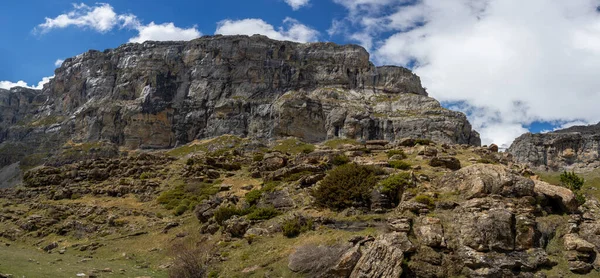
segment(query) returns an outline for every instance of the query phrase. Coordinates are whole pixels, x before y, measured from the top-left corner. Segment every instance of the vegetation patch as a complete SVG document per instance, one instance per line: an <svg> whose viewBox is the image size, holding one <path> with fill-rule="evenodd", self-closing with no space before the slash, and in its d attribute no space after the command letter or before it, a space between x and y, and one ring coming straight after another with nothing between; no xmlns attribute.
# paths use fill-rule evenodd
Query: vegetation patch
<svg viewBox="0 0 600 278"><path fill-rule="evenodd" d="M236 136L230 135L225 135L214 138L200 141L196 141L191 143L171 150L166 153L172 156L179 157L183 157L192 153L199 152L203 152L216 154L233 149L240 147L244 139Z"/></svg>
<svg viewBox="0 0 600 278"><path fill-rule="evenodd" d="M435 202L433 198L427 195L418 195L414 198L416 202L426 205L430 208L432 208L435 206Z"/></svg>
<svg viewBox="0 0 600 278"><path fill-rule="evenodd" d="M192 210L199 202L219 192L219 188L215 185L221 182L217 181L211 184L205 183L192 183L188 184L184 182L179 182L173 189L162 192L160 196L157 198L157 202L163 205L165 209L172 210L175 215L180 215L184 213L188 210Z"/></svg>
<svg viewBox="0 0 600 278"><path fill-rule="evenodd" d="M405 161L399 160L393 160L388 162L390 166L396 169L407 170L411 169L411 164Z"/></svg>
<svg viewBox="0 0 600 278"><path fill-rule="evenodd" d="M311 144L305 143L295 138L292 138L279 141L277 143L272 149L279 152L292 154L305 153L310 153L315 150L315 146Z"/></svg>
<svg viewBox="0 0 600 278"><path fill-rule="evenodd" d="M332 139L327 141L322 145L329 147L333 149L338 149L345 145L353 145L357 146L362 144L361 143L353 139Z"/></svg>
<svg viewBox="0 0 600 278"><path fill-rule="evenodd" d="M390 176L379 183L381 193L386 195L391 200L394 205L398 205L400 200L401 195L404 189L411 185L412 181L410 173L402 173Z"/></svg>
<svg viewBox="0 0 600 278"><path fill-rule="evenodd" d="M332 160L332 164L338 166L346 164L350 162L352 160L345 155L342 154L334 156Z"/></svg>
<svg viewBox="0 0 600 278"><path fill-rule="evenodd" d="M272 207L261 207L253 209L246 217L250 220L267 220L275 217L279 215L280 211L271 206Z"/></svg>
<svg viewBox="0 0 600 278"><path fill-rule="evenodd" d="M296 237L302 233L312 230L313 226L313 222L311 219L307 219L303 217L296 217L285 220L282 224L282 229L283 235L289 238Z"/></svg>
<svg viewBox="0 0 600 278"><path fill-rule="evenodd" d="M327 176L322 180L320 186L312 192L318 205L335 210L342 210L349 207L370 207L370 197L372 189L377 184L376 170L372 167L353 164L347 164L335 168L328 172Z"/></svg>
<svg viewBox="0 0 600 278"><path fill-rule="evenodd" d="M388 158L390 158L394 156L399 157L401 157L401 159L406 159L407 157L406 153L402 150L398 149L393 149L395 150L390 150L386 152Z"/></svg>

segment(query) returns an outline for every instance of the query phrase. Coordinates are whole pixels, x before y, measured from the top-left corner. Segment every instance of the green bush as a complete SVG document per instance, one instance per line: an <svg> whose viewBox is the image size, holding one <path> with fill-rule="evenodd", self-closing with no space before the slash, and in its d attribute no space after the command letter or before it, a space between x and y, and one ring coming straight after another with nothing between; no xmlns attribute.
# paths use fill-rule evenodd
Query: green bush
<svg viewBox="0 0 600 278"><path fill-rule="evenodd" d="M332 164L338 166L346 164L350 162L351 160L346 155L340 154L342 155L336 155L332 160Z"/></svg>
<svg viewBox="0 0 600 278"><path fill-rule="evenodd" d="M577 201L578 205L582 205L586 202L586 198L584 194L580 192L575 192L575 198Z"/></svg>
<svg viewBox="0 0 600 278"><path fill-rule="evenodd" d="M240 216L245 214L244 211L236 207L232 206L229 206L225 207L220 207L214 211L214 217L216 221L219 225L222 225L224 221L228 220L229 219L234 216Z"/></svg>
<svg viewBox="0 0 600 278"><path fill-rule="evenodd" d="M335 168L328 172L327 176L322 180L320 186L312 192L318 205L330 208L334 210L340 210L354 206L359 206L370 207L370 198L371 192L377 181L376 175L376 171L373 167L363 166L355 164L347 164Z"/></svg>
<svg viewBox="0 0 600 278"><path fill-rule="evenodd" d="M379 183L381 193L384 194L396 205L399 203L401 194L404 189L411 185L412 179L410 173L401 173L396 175L391 176L385 179Z"/></svg>
<svg viewBox="0 0 600 278"><path fill-rule="evenodd" d="M415 139L415 145L419 144L420 145L426 146L432 144L430 143L435 143L431 140L429 139Z"/></svg>
<svg viewBox="0 0 600 278"><path fill-rule="evenodd" d="M247 216L249 220L267 220L275 217L279 215L280 213L278 210L273 207L262 207L254 209L251 213L250 212Z"/></svg>
<svg viewBox="0 0 600 278"><path fill-rule="evenodd" d="M564 186L574 191L577 191L581 189L584 183L584 179L580 177L576 174L574 172L570 172L564 171L560 176L560 180L563 186Z"/></svg>
<svg viewBox="0 0 600 278"><path fill-rule="evenodd" d="M249 205L255 205L259 201L262 196L263 192L262 190L255 189L245 194L245 198Z"/></svg>
<svg viewBox="0 0 600 278"><path fill-rule="evenodd" d="M154 178L155 176L155 174L148 172L144 172L140 174L139 179L147 179Z"/></svg>
<svg viewBox="0 0 600 278"><path fill-rule="evenodd" d="M415 197L415 201L419 203L424 204L431 208L432 207L435 205L434 199L429 196L425 195L418 195Z"/></svg>
<svg viewBox="0 0 600 278"><path fill-rule="evenodd" d="M163 205L168 210L176 209L179 205L184 204L190 207L211 196L219 192L219 188L214 185L216 184L202 183L192 183L188 184L181 182L172 189L162 192L157 199L158 203ZM221 181L215 181L215 183L219 183Z"/></svg>
<svg viewBox="0 0 600 278"><path fill-rule="evenodd" d="M257 153L253 155L253 160L254 162L258 162L263 161L264 157L264 154L262 153Z"/></svg>
<svg viewBox="0 0 600 278"><path fill-rule="evenodd" d="M282 225L282 229L283 235L289 238L292 238L297 236L304 232L308 231L312 229L313 224L312 220L307 220L303 218L298 217L294 217L283 222Z"/></svg>
<svg viewBox="0 0 600 278"><path fill-rule="evenodd" d="M401 157L403 159L407 158L407 156L403 150L399 150L399 149L397 150L390 150L386 153L388 158L390 158L395 155L397 155Z"/></svg>
<svg viewBox="0 0 600 278"><path fill-rule="evenodd" d="M183 214L188 210L188 206L184 204L180 204L182 205L177 206L173 213L175 216L179 216Z"/></svg>
<svg viewBox="0 0 600 278"><path fill-rule="evenodd" d="M407 170L411 169L411 164L407 162L400 160L393 160L388 162L390 166L396 169Z"/></svg>

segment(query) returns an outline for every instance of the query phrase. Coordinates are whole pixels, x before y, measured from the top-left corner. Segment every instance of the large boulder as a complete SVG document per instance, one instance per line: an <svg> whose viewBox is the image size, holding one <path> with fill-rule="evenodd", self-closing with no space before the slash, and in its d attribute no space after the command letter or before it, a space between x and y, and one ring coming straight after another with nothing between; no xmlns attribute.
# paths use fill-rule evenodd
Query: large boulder
<svg viewBox="0 0 600 278"><path fill-rule="evenodd" d="M534 180L534 189L535 193L545 196L545 197L554 200L558 202L564 211L571 212L575 212L579 205L574 193L570 190L564 187L553 185L543 181L538 180Z"/></svg>
<svg viewBox="0 0 600 278"><path fill-rule="evenodd" d="M458 191L467 198L479 198L494 194L500 195L506 197L513 197L534 196L534 182L531 180L522 176L503 165L481 164L475 164L466 167L454 172L446 174L437 184L440 189L447 192L453 192Z"/></svg>

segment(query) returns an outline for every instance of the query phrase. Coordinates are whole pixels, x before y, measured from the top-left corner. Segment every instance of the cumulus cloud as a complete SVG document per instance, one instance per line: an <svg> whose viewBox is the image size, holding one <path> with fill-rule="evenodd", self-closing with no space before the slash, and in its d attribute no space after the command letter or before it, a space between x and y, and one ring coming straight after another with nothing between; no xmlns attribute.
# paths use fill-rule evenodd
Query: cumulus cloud
<svg viewBox="0 0 600 278"><path fill-rule="evenodd" d="M46 17L44 23L38 25L33 31L43 34L55 29L60 29L70 27L88 28L101 33L105 33L116 28L124 28L138 30L138 35L128 40L131 42L143 42L149 40L161 41L178 40L189 40L202 36L201 32L195 26L188 28L182 28L175 26L173 22L158 24L152 22L146 25L139 20L136 15L130 14L117 14L111 4L99 3L92 7L82 3L83 4L73 4L73 9L66 13L57 16L53 18Z"/></svg>
<svg viewBox="0 0 600 278"><path fill-rule="evenodd" d="M195 26L191 28L184 29L177 27L172 23L156 24L153 22L147 25L140 25L136 28L139 32L138 36L131 38L128 42L136 42L140 43L142 42L151 40L156 41L164 41L187 40L191 40L200 37L201 33L197 30Z"/></svg>
<svg viewBox="0 0 600 278"><path fill-rule="evenodd" d="M9 89L15 87L23 87L33 89L38 89L38 90L42 89L44 85L48 83L51 79L55 77L53 76L55 75L47 77L43 77L41 81L40 80L36 86L31 86L27 84L27 82L20 80L16 82L6 81L0 81L0 89Z"/></svg>
<svg viewBox="0 0 600 278"><path fill-rule="evenodd" d="M598 1L590 0L573 1L519 0L432 0L410 1L362 0L334 0L348 8L349 14L356 13L362 15L354 28L353 38L358 41L372 40L374 59L379 64L412 65L414 72L420 76L430 95L445 103L460 103L453 107L467 113L474 127L481 133L484 144L510 144L515 137L526 131L525 127L536 121L553 122L570 122L577 121L591 123L600 121L600 110L596 107L600 100L600 79L596 77L600 69L600 16L597 10Z"/></svg>
<svg viewBox="0 0 600 278"><path fill-rule="evenodd" d="M261 34L273 39L301 42L307 42L316 41L319 35L318 31L307 26L292 18L286 18L283 22L283 26L276 28L263 20L251 18L252 19L232 20L224 20L218 23L215 33L225 35L248 35Z"/></svg>
<svg viewBox="0 0 600 278"><path fill-rule="evenodd" d="M55 66L56 67L60 67L64 61L63 59L57 59L54 64Z"/></svg>
<svg viewBox="0 0 600 278"><path fill-rule="evenodd" d="M297 10L304 6L306 6L309 4L310 0L284 0L287 4L291 6L293 10Z"/></svg>

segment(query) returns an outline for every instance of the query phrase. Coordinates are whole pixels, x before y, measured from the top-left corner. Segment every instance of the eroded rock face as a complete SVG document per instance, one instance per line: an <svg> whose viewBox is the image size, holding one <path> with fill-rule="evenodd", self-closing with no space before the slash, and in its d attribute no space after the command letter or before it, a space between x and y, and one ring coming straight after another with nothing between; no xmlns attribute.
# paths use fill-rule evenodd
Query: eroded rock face
<svg viewBox="0 0 600 278"><path fill-rule="evenodd" d="M354 45L341 46L331 43L314 43L304 44L277 41L258 36L219 36L205 37L187 42L146 42L142 44L126 44L114 49L88 52L66 60L55 72L55 77L40 91L22 89L0 90L1 117L0 122L0 142L2 146L31 141L31 149L22 154L1 155L0 166L9 165L29 154L58 147L68 141L85 142L102 140L130 148L168 148L187 143L195 139L213 137L225 134L268 139L287 136L295 136L313 142L335 137L370 140L377 139L393 140L406 137L424 137L440 142L480 145L479 135L473 131L464 114L444 109L436 100L428 97L417 76L406 69L398 67L374 67L365 49Z"/></svg>
<svg viewBox="0 0 600 278"><path fill-rule="evenodd" d="M564 169L585 170L591 170L600 166L599 158L600 138L600 124L588 126L577 126L552 132L541 134L535 134L527 133L522 135L516 139L508 150L513 156L516 162L528 164L530 166L542 170L560 170Z"/></svg>

